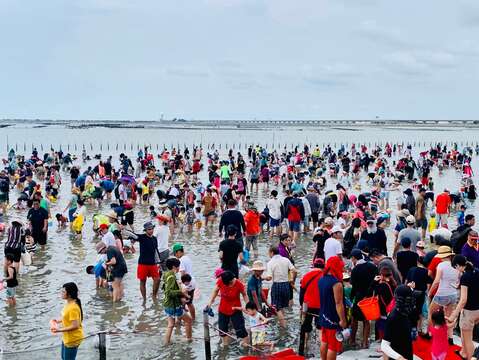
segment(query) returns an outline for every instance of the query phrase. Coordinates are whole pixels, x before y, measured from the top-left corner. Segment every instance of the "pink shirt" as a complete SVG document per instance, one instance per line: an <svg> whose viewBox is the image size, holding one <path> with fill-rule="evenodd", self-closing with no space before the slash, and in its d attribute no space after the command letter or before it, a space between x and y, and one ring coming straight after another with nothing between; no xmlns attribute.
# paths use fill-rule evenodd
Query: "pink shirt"
<svg viewBox="0 0 479 360"><path fill-rule="evenodd" d="M439 327L433 326L428 327L431 334L432 340L431 351L433 355L437 356L444 353L447 353L449 347L447 329L448 331L446 324Z"/></svg>

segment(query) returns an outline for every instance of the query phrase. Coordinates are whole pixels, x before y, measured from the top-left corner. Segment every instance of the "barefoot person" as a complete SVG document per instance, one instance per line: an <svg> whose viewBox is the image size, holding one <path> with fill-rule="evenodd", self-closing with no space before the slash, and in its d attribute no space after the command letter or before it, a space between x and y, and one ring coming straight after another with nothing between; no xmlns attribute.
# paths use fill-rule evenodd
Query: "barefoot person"
<svg viewBox="0 0 479 360"><path fill-rule="evenodd" d="M167 346L170 342L173 329L175 325L175 319L182 321L185 327L186 335L186 339L191 342L192 338L192 320L189 314L185 312L182 302L182 299L188 300L189 297L187 289L181 290L176 279L176 275L179 271L180 267L180 261L176 258L170 258L166 260L166 266L168 270L164 276L164 297L163 302L164 310L168 318L168 326L165 337L165 343Z"/></svg>

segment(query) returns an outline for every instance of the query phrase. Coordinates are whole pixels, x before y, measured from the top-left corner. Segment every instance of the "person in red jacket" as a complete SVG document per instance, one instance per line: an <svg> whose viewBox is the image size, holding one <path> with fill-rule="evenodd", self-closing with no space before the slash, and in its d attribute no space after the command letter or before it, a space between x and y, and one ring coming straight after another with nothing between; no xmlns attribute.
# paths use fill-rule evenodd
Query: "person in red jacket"
<svg viewBox="0 0 479 360"><path fill-rule="evenodd" d="M436 201L436 214L438 215L439 221L438 225L442 225L442 226L447 228L447 223L448 225L447 218L449 213L449 209L451 204L451 201L450 192L446 187L443 192L437 196Z"/></svg>
<svg viewBox="0 0 479 360"><path fill-rule="evenodd" d="M261 230L260 225L260 215L254 203L249 203L247 210L244 216L244 219L246 227L246 239L245 246L246 250L250 251L251 247L253 248L253 256L255 259L258 255L258 236Z"/></svg>
<svg viewBox="0 0 479 360"><path fill-rule="evenodd" d="M313 262L313 268L302 277L300 284L300 304L303 312L303 318L302 327L306 335L305 340L305 345L312 330L312 322L315 315L319 317L320 306L320 302L318 282L323 274L324 266L325 265L324 260L320 258L316 258ZM319 336L319 322L316 326Z"/></svg>

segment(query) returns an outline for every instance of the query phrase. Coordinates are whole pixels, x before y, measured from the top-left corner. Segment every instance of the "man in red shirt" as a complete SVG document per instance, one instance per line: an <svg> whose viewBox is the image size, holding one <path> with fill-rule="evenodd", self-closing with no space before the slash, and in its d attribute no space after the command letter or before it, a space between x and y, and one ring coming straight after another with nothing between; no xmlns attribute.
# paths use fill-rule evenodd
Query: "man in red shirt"
<svg viewBox="0 0 479 360"><path fill-rule="evenodd" d="M305 311L302 326L305 333L305 344L307 343L308 337L312 330L312 325L313 317L319 316L320 302L318 282L322 275L325 264L323 258L315 258L313 264L313 269L306 273L301 280L300 285L300 304ZM320 328L317 324L316 327L319 333ZM303 303L307 305L303 308Z"/></svg>
<svg viewBox="0 0 479 360"><path fill-rule="evenodd" d="M447 219L449 212L449 208L451 204L451 201L450 192L446 187L443 192L437 196L436 201L436 212L438 216L439 220L439 221L438 225L442 225L447 228Z"/></svg>

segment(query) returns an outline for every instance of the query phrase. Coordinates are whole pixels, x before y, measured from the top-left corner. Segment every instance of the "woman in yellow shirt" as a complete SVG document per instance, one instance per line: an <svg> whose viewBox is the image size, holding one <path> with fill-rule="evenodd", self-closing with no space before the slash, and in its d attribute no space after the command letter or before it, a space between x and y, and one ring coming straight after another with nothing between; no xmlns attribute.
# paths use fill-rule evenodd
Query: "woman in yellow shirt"
<svg viewBox="0 0 479 360"><path fill-rule="evenodd" d="M82 325L83 315L81 303L80 299L78 297L78 288L76 284L72 282L63 285L62 290L62 298L66 300L66 303L62 311L62 318L58 320L53 320L52 328L52 332L63 332L63 338L61 350L61 360L75 360L79 346L84 337Z"/></svg>

